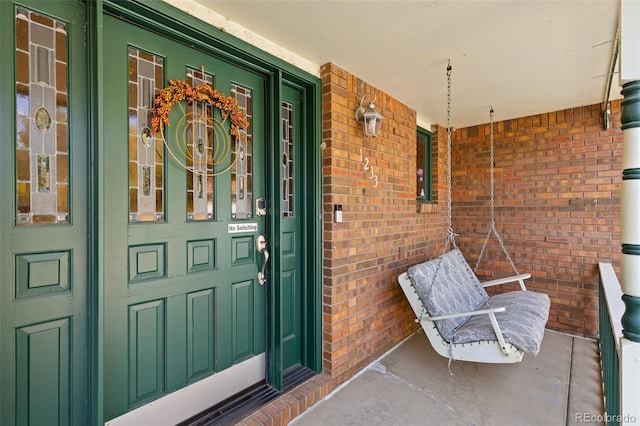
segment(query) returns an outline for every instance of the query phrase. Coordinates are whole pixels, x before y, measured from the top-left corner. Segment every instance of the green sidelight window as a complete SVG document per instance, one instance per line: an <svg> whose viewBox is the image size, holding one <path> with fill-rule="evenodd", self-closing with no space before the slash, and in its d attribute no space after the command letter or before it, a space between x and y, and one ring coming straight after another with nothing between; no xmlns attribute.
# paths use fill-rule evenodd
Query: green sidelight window
<svg viewBox="0 0 640 426"><path fill-rule="evenodd" d="M294 217L294 186L293 175L294 167L293 163L294 147L294 133L293 129L294 117L293 104L286 102L282 102L282 148L283 156L282 160L283 174L282 209L284 217Z"/></svg>
<svg viewBox="0 0 640 426"><path fill-rule="evenodd" d="M416 198L418 203L431 202L432 200L432 175L431 171L432 158L431 154L432 150L432 136L430 132L422 128L418 127L417 130L417 147L416 170Z"/></svg>

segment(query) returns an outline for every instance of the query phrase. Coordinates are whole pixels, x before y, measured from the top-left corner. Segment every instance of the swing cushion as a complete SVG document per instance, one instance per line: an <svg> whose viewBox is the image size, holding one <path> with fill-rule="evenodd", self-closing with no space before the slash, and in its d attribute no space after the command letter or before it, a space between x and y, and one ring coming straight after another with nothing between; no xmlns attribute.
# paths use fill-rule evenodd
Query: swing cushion
<svg viewBox="0 0 640 426"><path fill-rule="evenodd" d="M418 295L421 299L430 316L437 316L474 311L480 309L488 302L489 298L486 292L459 250L454 249L438 257L421 264L411 267L408 271L408 275ZM470 316L464 316L455 318L436 321L436 325L440 333L447 342L451 342L455 331L469 320ZM436 279L433 274L437 274Z"/></svg>
<svg viewBox="0 0 640 426"><path fill-rule="evenodd" d="M507 309L503 312L497 312L495 315L501 331L506 342L510 343L519 349L533 356L538 354L544 334L550 306L550 299L546 294L529 291L514 291L490 297L488 303L480 309L503 307ZM460 344L482 341L496 340L496 335L492 326L489 315L474 315L454 333L451 343Z"/></svg>
<svg viewBox="0 0 640 426"><path fill-rule="evenodd" d="M408 274L413 286L430 316L446 315L492 308L505 307L506 311L496 313L496 318L505 341L534 356L539 352L550 307L549 297L545 294L526 291L516 291L495 295L490 298L458 248L436 258L410 268ZM462 344L483 341L497 341L497 337L491 323L489 314L460 317L435 321L438 330L445 341L454 344Z"/></svg>

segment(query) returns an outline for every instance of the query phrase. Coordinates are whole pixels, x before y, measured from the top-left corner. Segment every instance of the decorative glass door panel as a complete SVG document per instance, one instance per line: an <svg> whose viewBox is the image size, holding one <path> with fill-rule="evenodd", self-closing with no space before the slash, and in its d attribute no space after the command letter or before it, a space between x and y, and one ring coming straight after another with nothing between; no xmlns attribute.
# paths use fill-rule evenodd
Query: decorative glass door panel
<svg viewBox="0 0 640 426"><path fill-rule="evenodd" d="M234 137L235 157L235 165L232 169L231 176L232 218L238 219L251 218L253 210L252 203L253 149L253 135L252 122L253 112L252 93L251 89L240 86L236 84L232 84L231 89L232 94L249 121L249 127L237 137Z"/></svg>
<svg viewBox="0 0 640 426"><path fill-rule="evenodd" d="M129 127L129 220L133 222L164 221L164 148L162 139L151 134L151 118L155 97L162 87L164 79L164 59L131 46L128 49L128 75L129 111L128 115Z"/></svg>
<svg viewBox="0 0 640 426"><path fill-rule="evenodd" d="M294 107L292 103L283 100L282 105L282 188L282 209L284 217L293 217L294 213L294 145L295 142L294 131L300 131L294 127Z"/></svg>
<svg viewBox="0 0 640 426"><path fill-rule="evenodd" d="M216 144L214 130L215 117L212 104L202 101L195 101L187 106L186 123L186 149L187 191L187 220L202 220L213 219L214 215L213 207L214 167L215 162L213 148ZM204 84L213 86L213 76L193 69L187 69L187 81L192 87Z"/></svg>
<svg viewBox="0 0 640 426"><path fill-rule="evenodd" d="M258 284L257 277L262 258L255 248L256 236L265 233L265 218L254 214L253 199L265 196L264 143L265 112L256 106L265 104L263 77L109 16L105 16L105 75L109 75L109 90L105 92L105 132L104 173L105 185L104 202L109 211L105 218L105 308L105 420L114 418L173 392L182 396L193 382L209 383L223 372L256 382L264 379L265 324L265 287ZM231 135L231 115L222 112L235 101L250 123ZM170 111L161 130L155 133L147 93L156 93L156 111ZM170 80L178 81L171 92L186 96L197 93L192 102L173 102L163 95L169 92ZM261 373L246 370L257 358ZM233 394L240 389L217 386ZM142 75L141 58L149 69ZM120 171L129 164L128 177ZM135 52L137 71L130 59ZM216 95L221 103L208 101ZM131 86L137 80L136 94ZM147 203L146 197L156 197Z"/></svg>
<svg viewBox="0 0 640 426"><path fill-rule="evenodd" d="M67 223L69 219L69 160L68 95L67 91L68 65L67 44L68 30L66 22L21 7L15 7L16 46L15 54L16 74L16 175L17 213L15 221L19 225Z"/></svg>

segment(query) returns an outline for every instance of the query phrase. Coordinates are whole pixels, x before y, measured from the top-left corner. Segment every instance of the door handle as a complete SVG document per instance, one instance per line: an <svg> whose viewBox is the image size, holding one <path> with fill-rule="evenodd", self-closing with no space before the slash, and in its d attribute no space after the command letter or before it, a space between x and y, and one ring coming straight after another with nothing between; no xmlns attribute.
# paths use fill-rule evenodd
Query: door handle
<svg viewBox="0 0 640 426"><path fill-rule="evenodd" d="M264 261L260 272L258 272L258 284L263 285L267 282L266 269L267 263L269 259L269 253L267 249L267 243L265 238L263 235L259 235L256 240L256 250L260 253L264 253Z"/></svg>

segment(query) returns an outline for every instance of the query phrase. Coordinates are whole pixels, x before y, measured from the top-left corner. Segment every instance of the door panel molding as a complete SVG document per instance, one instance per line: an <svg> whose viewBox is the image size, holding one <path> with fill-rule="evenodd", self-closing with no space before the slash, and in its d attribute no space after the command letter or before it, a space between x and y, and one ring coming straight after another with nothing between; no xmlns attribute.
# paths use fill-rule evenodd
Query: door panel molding
<svg viewBox="0 0 640 426"><path fill-rule="evenodd" d="M215 367L215 352L213 349L215 345L214 339L215 331L215 288L207 289L193 292L186 294L187 302L187 381L190 382L194 381L213 372Z"/></svg>
<svg viewBox="0 0 640 426"><path fill-rule="evenodd" d="M34 325L16 328L16 357L17 361L16 372L16 424L66 424L70 423L72 408L71 404L73 392L70 379L72 375L71 355L69 349L73 346L71 334L71 318L64 318Z"/></svg>

